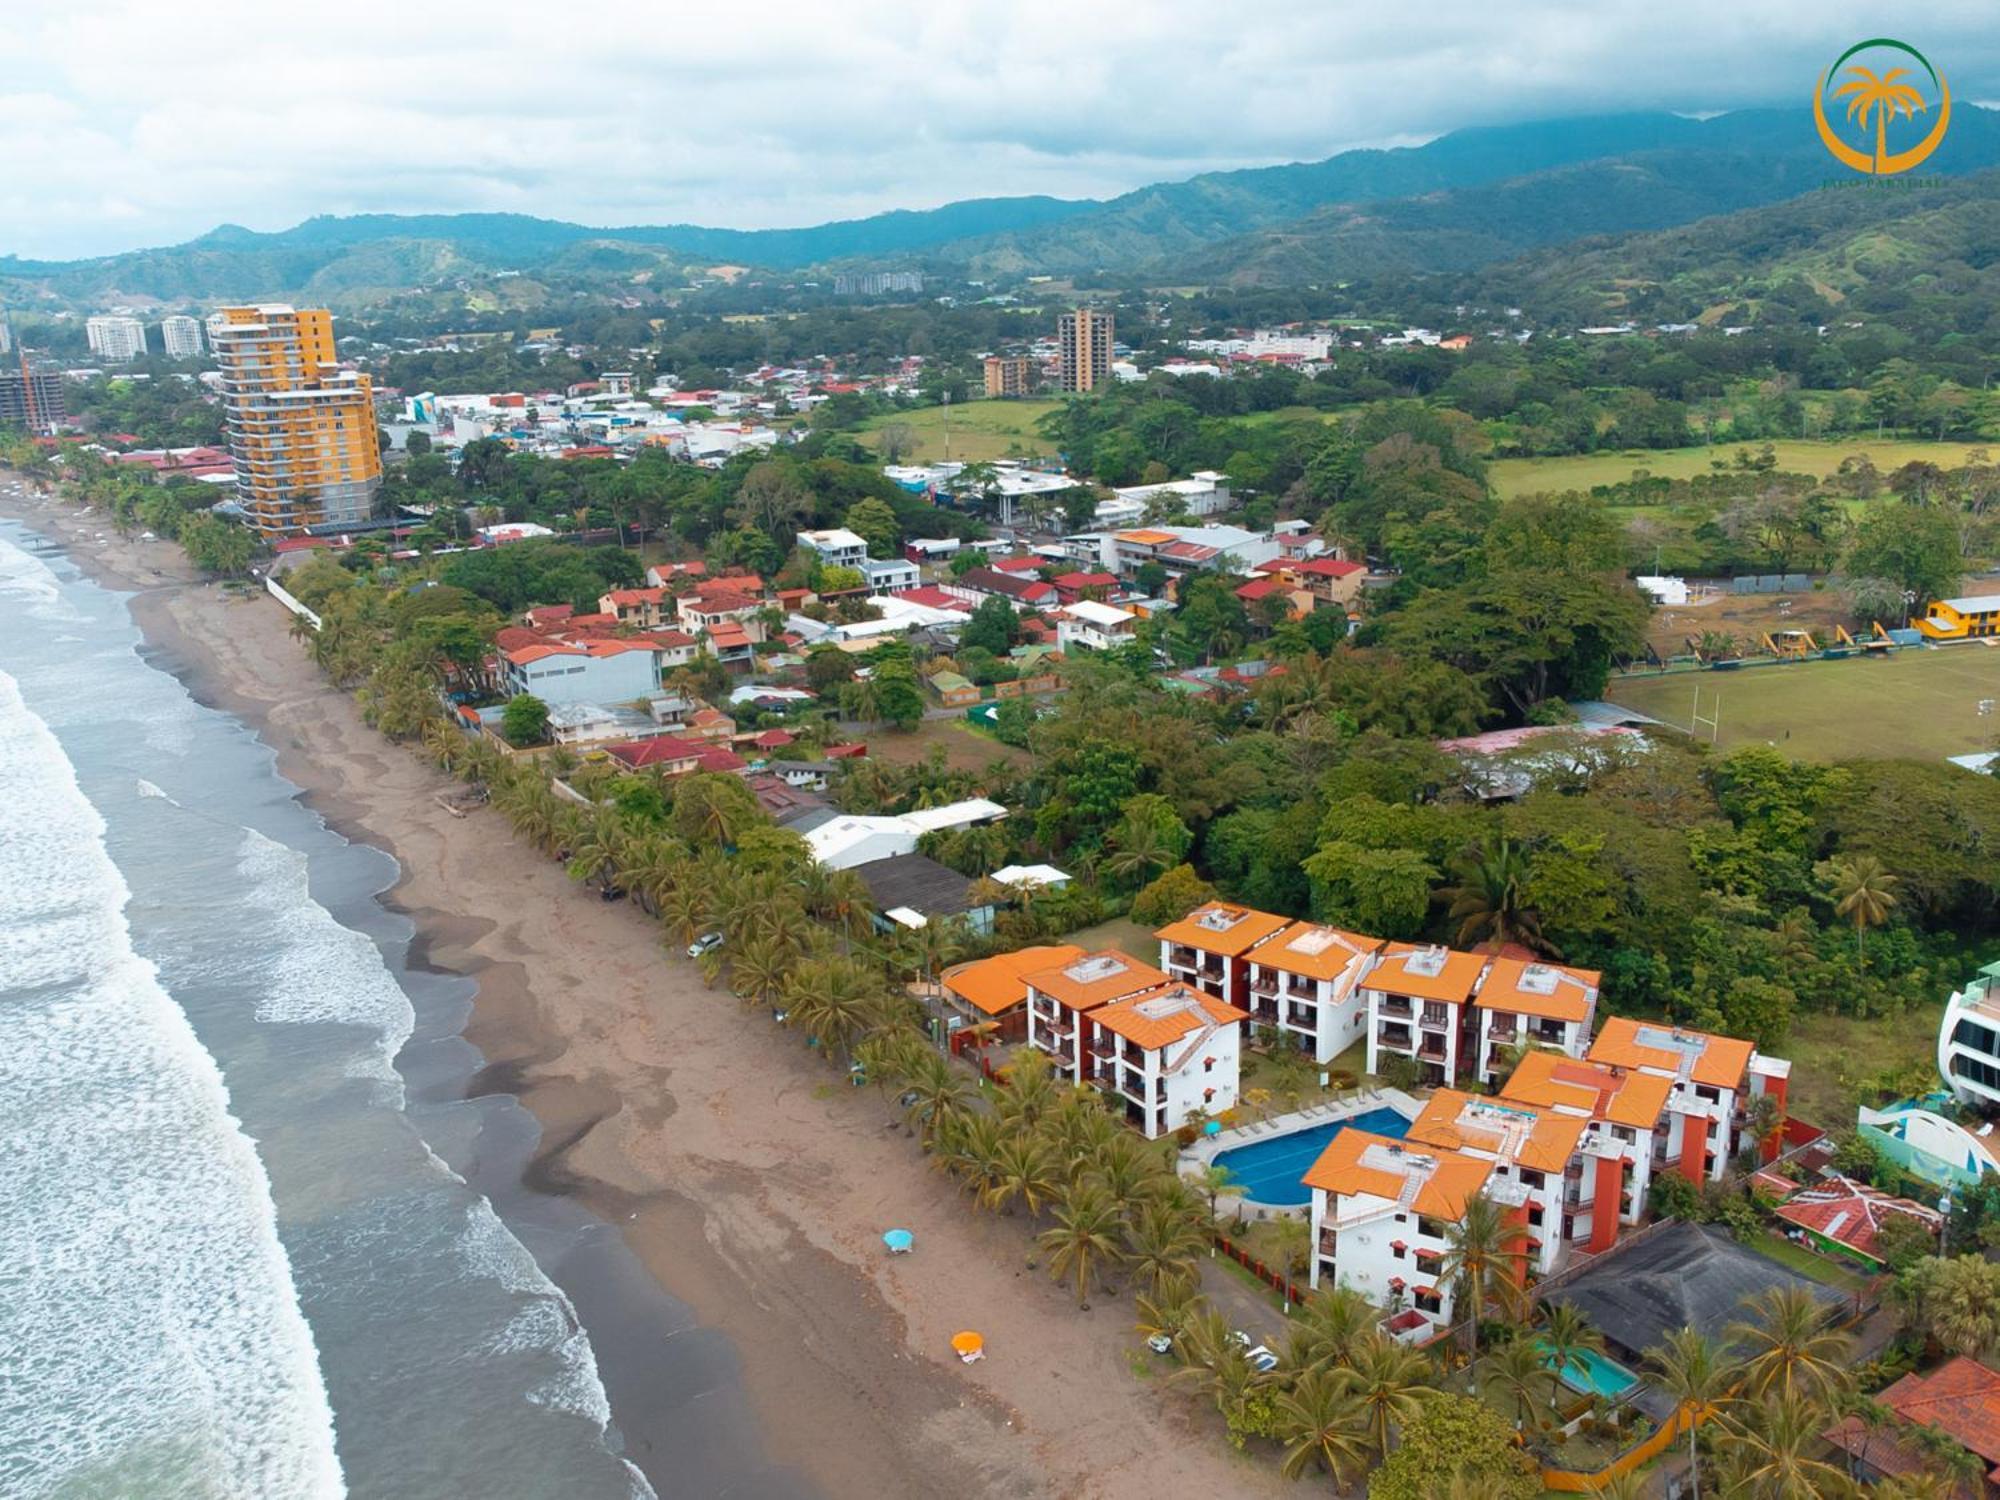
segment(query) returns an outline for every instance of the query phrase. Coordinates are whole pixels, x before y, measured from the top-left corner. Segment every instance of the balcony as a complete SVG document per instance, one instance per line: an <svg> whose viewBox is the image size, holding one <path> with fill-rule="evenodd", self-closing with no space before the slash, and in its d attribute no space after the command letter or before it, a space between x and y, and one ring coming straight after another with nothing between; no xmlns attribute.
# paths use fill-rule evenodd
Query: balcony
<svg viewBox="0 0 2000 1500"><path fill-rule="evenodd" d="M1095 1057L1101 1059L1111 1059L1117 1055L1117 1040L1111 1036L1100 1034L1090 1042L1088 1050Z"/></svg>
<svg viewBox="0 0 2000 1500"><path fill-rule="evenodd" d="M1427 1034L1423 1039L1416 1053L1418 1060L1442 1064L1447 1061L1448 1050L1443 1042Z"/></svg>
<svg viewBox="0 0 2000 1500"><path fill-rule="evenodd" d="M1284 1016L1284 1024L1301 1029L1316 1029L1320 1017L1317 1005L1293 1005L1288 1007Z"/></svg>
<svg viewBox="0 0 2000 1500"><path fill-rule="evenodd" d="M1325 1257L1332 1258L1337 1255L1337 1246L1338 1240L1337 1231L1332 1228L1322 1228L1318 1241L1319 1254Z"/></svg>
<svg viewBox="0 0 2000 1500"><path fill-rule="evenodd" d="M1411 1020L1414 1015L1414 1009L1411 1002L1405 997L1385 996L1375 1003L1375 1012L1379 1017L1406 1020Z"/></svg>
<svg viewBox="0 0 2000 1500"><path fill-rule="evenodd" d="M1384 1025L1378 1028L1376 1038L1378 1047L1384 1047L1405 1052L1410 1051L1413 1045L1413 1034L1407 1026Z"/></svg>
<svg viewBox="0 0 2000 1500"><path fill-rule="evenodd" d="M1427 1029L1438 1030L1448 1030L1453 1024L1453 1012L1449 1007L1426 1003L1423 1009L1419 1024Z"/></svg>
<svg viewBox="0 0 2000 1500"><path fill-rule="evenodd" d="M1168 966L1192 970L1197 969L1201 966L1201 956L1192 948L1186 945L1176 944L1170 946L1168 953Z"/></svg>
<svg viewBox="0 0 2000 1500"><path fill-rule="evenodd" d="M1276 975L1270 971L1253 971L1249 987L1251 994L1262 996L1274 996L1278 993L1279 985Z"/></svg>

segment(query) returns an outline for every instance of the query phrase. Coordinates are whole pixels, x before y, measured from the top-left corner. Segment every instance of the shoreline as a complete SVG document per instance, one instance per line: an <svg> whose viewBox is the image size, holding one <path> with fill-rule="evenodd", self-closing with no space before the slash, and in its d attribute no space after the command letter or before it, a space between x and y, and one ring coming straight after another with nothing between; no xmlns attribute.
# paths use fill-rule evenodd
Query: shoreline
<svg viewBox="0 0 2000 1500"><path fill-rule="evenodd" d="M462 1096L511 1095L540 1125L514 1194L477 1182L512 1228L550 1205L582 1205L602 1226L549 1261L531 1231L521 1236L571 1298L592 1344L628 1456L658 1482L692 1443L704 1448L718 1436L696 1416L715 1387L740 1378L756 1420L729 1435L762 1448L773 1466L730 1487L729 1494L825 1494L1145 1497L1173 1488L1276 1495L1283 1487L1271 1465L1229 1452L1213 1426L1131 1370L1128 1303L1109 1297L1087 1314L1027 1259L1022 1224L976 1212L927 1162L879 1095L856 1098L796 1042L660 951L653 925L626 905L589 899L552 863L518 844L497 813L455 819L430 799L447 779L363 725L350 697L327 684L287 632L288 616L266 598L239 599L191 580L173 544L126 541L53 503L0 508L62 543L80 568L123 590L149 646L173 657L192 693L244 721L276 753L278 769L333 832L389 853L402 873L376 900L413 924L406 966L470 980L475 988L459 1037L480 1056ZM950 1332L969 1325L985 1332L993 1357L970 1368L948 1358ZM667 1337L713 1378L679 1390L656 1345ZM919 1254L889 1261L876 1238L890 1224L915 1229ZM660 1317L671 1299L696 1321L676 1328Z"/></svg>

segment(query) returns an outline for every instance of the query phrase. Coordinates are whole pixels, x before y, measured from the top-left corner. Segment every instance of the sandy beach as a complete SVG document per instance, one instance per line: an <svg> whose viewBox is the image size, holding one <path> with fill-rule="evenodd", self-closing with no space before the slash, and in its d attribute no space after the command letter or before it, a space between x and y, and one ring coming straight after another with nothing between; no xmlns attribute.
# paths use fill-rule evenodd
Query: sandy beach
<svg viewBox="0 0 2000 1500"><path fill-rule="evenodd" d="M192 691L249 722L278 753L280 769L336 831L390 851L404 871L387 900L416 921L422 961L478 980L468 1038L489 1062L475 1089L516 1094L543 1126L530 1180L545 1191L573 1195L620 1231L655 1280L733 1344L773 1461L807 1475L829 1496L1073 1496L1153 1500L1164 1494L1274 1495L1286 1489L1270 1464L1230 1453L1215 1421L1133 1371L1130 1298L1103 1299L1087 1314L1027 1259L1025 1224L976 1212L926 1160L880 1094L852 1090L787 1033L660 949L656 926L624 903L606 905L570 883L561 868L518 842L497 813L454 817L433 799L447 779L364 726L351 699L326 683L287 632L289 617L275 602L192 581L176 546L116 538L100 518L32 505L10 512L57 539L104 583L138 591L132 609L147 637L182 662ZM605 1370L629 1448L649 1451L641 1412L644 1369ZM966 1326L986 1334L990 1358L968 1368L949 1356L948 1337ZM878 1235L892 1225L915 1231L915 1255L887 1258Z"/></svg>

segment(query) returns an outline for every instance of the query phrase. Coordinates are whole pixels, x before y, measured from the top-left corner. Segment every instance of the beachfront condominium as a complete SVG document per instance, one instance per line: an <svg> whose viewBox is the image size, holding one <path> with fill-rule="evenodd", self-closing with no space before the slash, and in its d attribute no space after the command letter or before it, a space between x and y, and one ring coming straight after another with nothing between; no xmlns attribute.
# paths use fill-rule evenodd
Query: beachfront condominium
<svg viewBox="0 0 2000 1500"><path fill-rule="evenodd" d="M267 304L221 308L209 317L208 332L221 375L225 419L237 477L238 497L254 526L265 536L285 536L322 523L358 521L370 516L381 481L381 461L369 378L338 368L330 312Z"/></svg>
<svg viewBox="0 0 2000 1500"><path fill-rule="evenodd" d="M1938 1064L1941 1075L1959 1102L1988 1114L2000 1112L2000 963L1986 965L1975 979L1951 996L1938 1033Z"/></svg>
<svg viewBox="0 0 2000 1500"><path fill-rule="evenodd" d="M1112 314L1086 308L1060 314L1058 328L1060 387L1067 392L1089 392L1109 382L1114 331Z"/></svg>
<svg viewBox="0 0 2000 1500"><path fill-rule="evenodd" d="M145 325L136 318L119 315L97 315L86 320L86 334L89 350L107 362L128 362L148 352Z"/></svg>
<svg viewBox="0 0 2000 1500"><path fill-rule="evenodd" d="M1668 1082L1664 1125L1654 1133L1654 1167L1673 1167L1694 1184L1720 1180L1732 1157L1748 1143L1754 1106L1759 1097L1772 1100L1772 1122L1783 1121L1791 1063L1759 1053L1751 1042L1628 1017L1609 1017L1588 1051L1588 1060L1601 1066L1642 1072ZM1767 1157L1775 1155L1776 1129L1758 1141Z"/></svg>
<svg viewBox="0 0 2000 1500"><path fill-rule="evenodd" d="M177 359L196 358L202 353L203 345L200 321L184 314L164 317L160 325L162 351L168 358Z"/></svg>
<svg viewBox="0 0 2000 1500"><path fill-rule="evenodd" d="M66 418L64 379L60 370L20 360L0 366L0 424L20 425L39 437L51 435L64 425Z"/></svg>

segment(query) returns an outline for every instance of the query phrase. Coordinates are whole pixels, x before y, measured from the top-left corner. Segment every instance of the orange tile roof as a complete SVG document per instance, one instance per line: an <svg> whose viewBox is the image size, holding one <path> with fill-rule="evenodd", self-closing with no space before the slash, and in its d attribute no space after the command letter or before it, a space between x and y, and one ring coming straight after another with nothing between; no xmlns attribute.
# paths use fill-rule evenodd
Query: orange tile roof
<svg viewBox="0 0 2000 1500"><path fill-rule="evenodd" d="M1453 1220L1462 1216L1467 1201L1482 1188L1493 1170L1493 1162L1445 1150L1409 1150L1402 1142L1349 1127L1338 1132L1302 1179L1306 1186L1343 1196L1367 1194L1397 1202L1409 1177L1426 1171L1419 1163L1433 1163L1411 1205L1419 1214Z"/></svg>
<svg viewBox="0 0 2000 1500"><path fill-rule="evenodd" d="M1682 1061L1681 1051L1649 1040L1677 1038L1696 1054L1689 1075L1696 1084L1729 1089L1741 1088L1753 1048L1752 1042L1626 1017L1607 1018L1587 1056L1591 1061L1629 1068L1648 1068L1676 1076Z"/></svg>
<svg viewBox="0 0 2000 1500"><path fill-rule="evenodd" d="M1169 976L1156 968L1117 950L1099 950L1067 963L1057 964L1023 976L1034 989L1075 1010L1088 1011L1118 999L1169 984Z"/></svg>
<svg viewBox="0 0 2000 1500"><path fill-rule="evenodd" d="M1575 1060L1559 1053L1537 1050L1526 1053L1501 1090L1500 1097L1544 1108L1561 1108L1583 1111L1596 1118L1642 1130L1652 1130L1659 1121L1671 1090L1671 1080L1652 1074Z"/></svg>
<svg viewBox="0 0 2000 1500"><path fill-rule="evenodd" d="M1384 949L1384 957L1364 982L1367 989L1443 1002L1463 1003L1468 999L1485 963L1483 956L1444 949L1442 966L1437 974L1425 974L1411 969L1411 961L1421 954L1437 951L1406 943L1391 943Z"/></svg>
<svg viewBox="0 0 2000 1500"><path fill-rule="evenodd" d="M1302 922L1293 922L1256 948L1253 957L1254 963L1309 978L1330 980L1339 978L1358 955L1372 954L1382 946L1381 940L1318 924Z"/></svg>
<svg viewBox="0 0 2000 1500"><path fill-rule="evenodd" d="M1083 957L1085 950L1075 945L1061 944L1026 948L955 966L939 976L942 984L956 996L987 1015L998 1016L1023 1003L1026 997L1026 976L1037 971L1061 967Z"/></svg>
<svg viewBox="0 0 2000 1500"><path fill-rule="evenodd" d="M1147 545L1157 545L1171 542L1177 539L1174 533L1151 529L1140 529L1116 533L1116 539Z"/></svg>
<svg viewBox="0 0 2000 1500"><path fill-rule="evenodd" d="M1226 1025L1250 1019L1247 1012L1182 983L1175 983L1103 1006L1090 1013L1092 1022L1148 1051L1162 1049L1196 1032L1209 1023Z"/></svg>
<svg viewBox="0 0 2000 1500"><path fill-rule="evenodd" d="M1483 1152L1514 1161L1533 1170L1563 1173L1589 1122L1582 1117L1547 1112L1520 1101L1499 1101L1466 1094L1452 1089L1436 1090L1406 1136L1410 1140L1455 1151Z"/></svg>
<svg viewBox="0 0 2000 1500"><path fill-rule="evenodd" d="M1167 942L1182 944L1207 952L1231 956L1241 955L1289 925L1288 919L1249 908L1217 902L1198 908L1182 919L1157 930L1155 936Z"/></svg>
<svg viewBox="0 0 2000 1500"><path fill-rule="evenodd" d="M1600 973L1508 957L1493 958L1474 1002L1476 1006L1570 1022L1584 1022L1590 1015L1593 995L1600 985ZM1545 990L1528 987L1538 983L1550 986Z"/></svg>

